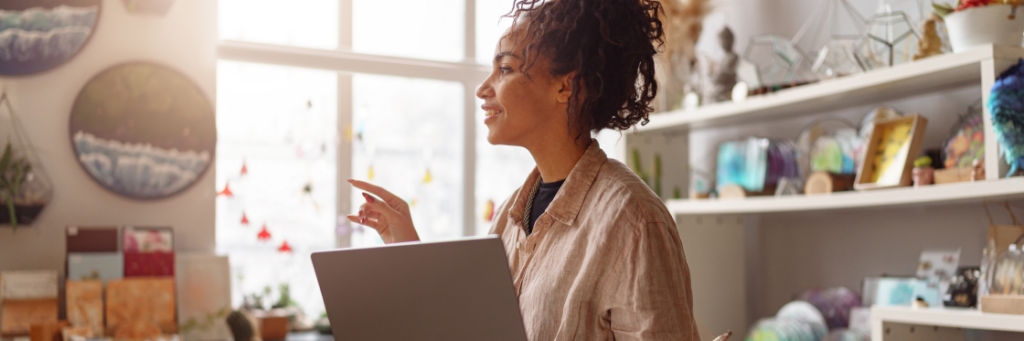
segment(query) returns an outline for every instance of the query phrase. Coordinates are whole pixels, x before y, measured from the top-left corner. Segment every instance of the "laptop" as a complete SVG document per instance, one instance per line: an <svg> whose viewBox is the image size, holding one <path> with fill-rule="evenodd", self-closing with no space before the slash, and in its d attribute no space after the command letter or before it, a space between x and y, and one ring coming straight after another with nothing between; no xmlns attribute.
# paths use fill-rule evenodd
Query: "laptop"
<svg viewBox="0 0 1024 341"><path fill-rule="evenodd" d="M440 242L406 243L359 249L346 249L313 253L311 257L335 340L472 340L523 341L527 340L503 245L497 236L487 236Z"/></svg>

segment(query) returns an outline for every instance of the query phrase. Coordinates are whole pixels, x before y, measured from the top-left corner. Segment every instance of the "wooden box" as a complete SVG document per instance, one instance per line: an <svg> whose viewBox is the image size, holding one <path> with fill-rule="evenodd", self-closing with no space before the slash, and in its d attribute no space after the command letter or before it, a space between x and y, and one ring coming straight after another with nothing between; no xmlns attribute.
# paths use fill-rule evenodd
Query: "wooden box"
<svg viewBox="0 0 1024 341"><path fill-rule="evenodd" d="M1024 315L1024 296L1014 295L989 295L980 297L980 308L982 312L989 313L1011 314Z"/></svg>
<svg viewBox="0 0 1024 341"><path fill-rule="evenodd" d="M860 190L910 186L912 182L913 161L917 158L920 152L927 123L926 119L918 114L912 115L876 123L868 144L861 167L858 171L854 188Z"/></svg>
<svg viewBox="0 0 1024 341"><path fill-rule="evenodd" d="M957 168L936 169L934 172L934 180L935 184L942 184L972 181L972 176L973 168L965 167Z"/></svg>

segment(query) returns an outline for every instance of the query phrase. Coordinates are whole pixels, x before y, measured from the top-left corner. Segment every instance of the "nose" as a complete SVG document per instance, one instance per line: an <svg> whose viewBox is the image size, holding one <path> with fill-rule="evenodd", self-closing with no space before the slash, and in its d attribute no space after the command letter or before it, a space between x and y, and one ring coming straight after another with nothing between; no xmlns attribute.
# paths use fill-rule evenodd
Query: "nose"
<svg viewBox="0 0 1024 341"><path fill-rule="evenodd" d="M494 90L490 83L490 77L488 77L478 88L475 93L478 98L485 100L489 98L494 97Z"/></svg>

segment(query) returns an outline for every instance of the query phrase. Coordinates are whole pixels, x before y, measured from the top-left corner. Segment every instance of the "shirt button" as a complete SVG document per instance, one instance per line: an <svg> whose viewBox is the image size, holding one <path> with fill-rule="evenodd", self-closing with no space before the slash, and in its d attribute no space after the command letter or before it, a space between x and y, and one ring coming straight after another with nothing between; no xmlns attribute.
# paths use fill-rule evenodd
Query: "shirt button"
<svg viewBox="0 0 1024 341"><path fill-rule="evenodd" d="M520 250L523 250L523 243L521 240L519 243L518 241L518 246L516 247Z"/></svg>

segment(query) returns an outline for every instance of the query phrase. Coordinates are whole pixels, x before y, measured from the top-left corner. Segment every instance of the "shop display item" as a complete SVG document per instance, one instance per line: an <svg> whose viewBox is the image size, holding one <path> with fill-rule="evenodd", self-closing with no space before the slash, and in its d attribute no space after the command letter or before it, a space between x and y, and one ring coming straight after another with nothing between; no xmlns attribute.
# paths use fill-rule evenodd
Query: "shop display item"
<svg viewBox="0 0 1024 341"><path fill-rule="evenodd" d="M752 137L744 140L725 142L719 146L716 186L721 194L727 185L737 185L747 192L760 194L765 192L769 195L773 194L780 178L787 177L798 177L799 171L796 162L796 148L791 142Z"/></svg>
<svg viewBox="0 0 1024 341"><path fill-rule="evenodd" d="M138 252L142 253L159 252L174 252L173 237L173 229L169 227L126 227L123 232L123 248L125 252Z"/></svg>
<svg viewBox="0 0 1024 341"><path fill-rule="evenodd" d="M55 299L59 296L58 283L58 272L49 270L23 270L21 271L6 271L0 272L0 300L23 300L46 299Z"/></svg>
<svg viewBox="0 0 1024 341"><path fill-rule="evenodd" d="M142 14L160 16L166 15L174 1L175 0L123 0L124 5L129 13L138 14Z"/></svg>
<svg viewBox="0 0 1024 341"><path fill-rule="evenodd" d="M827 329L832 329L845 328L849 326L850 315L853 308L860 307L862 303L861 298L854 292L844 287L836 287L832 288L820 289L817 288L804 291L797 298L814 306L823 318L823 322L827 324Z"/></svg>
<svg viewBox="0 0 1024 341"><path fill-rule="evenodd" d="M953 127L943 146L943 166L948 169L957 168L973 168L974 161L979 160L984 160L984 126L982 109L980 100L968 108L966 113L960 117L958 121Z"/></svg>
<svg viewBox="0 0 1024 341"><path fill-rule="evenodd" d="M945 14L944 20L948 27L951 46L953 52L961 52L989 44L1020 46L1022 34L1024 30L1024 20L1018 11L1019 2L1014 1L963 1L955 9L951 7L936 6L936 14Z"/></svg>
<svg viewBox="0 0 1024 341"><path fill-rule="evenodd" d="M917 278L926 280L929 288L935 288L938 293L945 294L953 281L958 269L960 258L960 249L953 251L940 250L938 251L922 251L916 274ZM928 300L930 306L942 307L942 303Z"/></svg>
<svg viewBox="0 0 1024 341"><path fill-rule="evenodd" d="M94 339L98 336L91 327L84 326L78 327L72 326L64 327L59 333L61 337L57 338L57 340L68 341L78 341L83 340Z"/></svg>
<svg viewBox="0 0 1024 341"><path fill-rule="evenodd" d="M857 167L857 157L856 152L861 149L862 141L857 131L852 124L844 120L836 118L829 118L815 122L801 132L797 140L801 173L806 175L816 172L828 172L836 174L855 174Z"/></svg>
<svg viewBox="0 0 1024 341"><path fill-rule="evenodd" d="M735 39L733 32L729 27L724 27L718 34L719 45L722 48L723 58L716 63L712 69L711 74L704 77L708 82L703 87L705 91L703 96L705 104L711 103L728 101L732 99L732 91L737 81L737 69L739 61L739 56L733 51Z"/></svg>
<svg viewBox="0 0 1024 341"><path fill-rule="evenodd" d="M697 62L697 54L696 44L703 30L703 19L712 9L711 0L691 0L687 1L668 1L661 3L664 15L661 19L664 29L664 52L658 55L664 60L656 64L663 69L656 72L659 77L659 97L664 97L666 106L676 105L686 93L697 90L695 78L697 72L692 68ZM660 108L659 112L673 109L671 108Z"/></svg>
<svg viewBox="0 0 1024 341"><path fill-rule="evenodd" d="M865 153L864 160L857 175L855 190L885 188L911 185L912 162L919 155L927 121L921 116L917 114L910 116L877 123L872 134Z"/></svg>
<svg viewBox="0 0 1024 341"><path fill-rule="evenodd" d="M912 61L917 49L920 36L908 15L901 11L879 13L868 20L866 34L857 44L854 55L861 68L866 71L889 67Z"/></svg>
<svg viewBox="0 0 1024 341"><path fill-rule="evenodd" d="M124 277L165 277L174 276L175 264L175 252L124 252Z"/></svg>
<svg viewBox="0 0 1024 341"><path fill-rule="evenodd" d="M0 36L6 37L0 43L0 51L4 51L0 60L0 75L9 76L37 74L57 67L74 57L86 44L92 36L100 18L102 0L52 0L48 1L0 1L0 22L4 23L0 28Z"/></svg>
<svg viewBox="0 0 1024 341"><path fill-rule="evenodd" d="M108 282L106 289L106 315L106 331L109 335L115 332L121 333L124 327L120 324L124 323L138 321L155 325L164 333L172 334L177 332L175 301L175 285L173 277L154 278L127 278Z"/></svg>
<svg viewBox="0 0 1024 341"><path fill-rule="evenodd" d="M787 304L780 309L776 315L776 318L781 319L799 321L810 327L814 339L817 340L822 338L828 333L829 327L826 323L825 319L817 307L805 301L794 301Z"/></svg>
<svg viewBox="0 0 1024 341"><path fill-rule="evenodd" d="M227 324L227 317L232 312L231 305L231 289L230 266L227 257L223 256L200 254L179 254L176 265L176 283L178 311L178 323L182 337L187 340L226 340L231 338L231 331Z"/></svg>
<svg viewBox="0 0 1024 341"><path fill-rule="evenodd" d="M943 39L945 35L945 26L941 19L933 14L922 22L921 27L921 38L918 43L917 52L913 55L913 60L917 60L943 54L949 52L948 42Z"/></svg>
<svg viewBox="0 0 1024 341"><path fill-rule="evenodd" d="M915 188L932 184L934 177L934 169L932 166L932 159L928 156L922 156L914 161L914 167L912 171L912 181Z"/></svg>
<svg viewBox="0 0 1024 341"><path fill-rule="evenodd" d="M808 58L789 40L784 37L773 35L752 36L744 53L744 58L752 63L757 67L759 83L762 87L769 87L813 81L813 77L809 77L810 70Z"/></svg>
<svg viewBox="0 0 1024 341"><path fill-rule="evenodd" d="M85 327L92 331L92 334L98 336L103 335L103 320L104 316L103 305L103 282L96 280L68 280L66 284L66 290L65 297L67 317L72 326L79 327Z"/></svg>
<svg viewBox="0 0 1024 341"><path fill-rule="evenodd" d="M831 332L819 341L870 341L870 335L862 332L852 330L844 329L839 329Z"/></svg>
<svg viewBox="0 0 1024 341"><path fill-rule="evenodd" d="M948 307L976 307L978 298L978 281L980 277L980 267L962 267L957 270L957 274L951 283L945 296L944 305Z"/></svg>
<svg viewBox="0 0 1024 341"><path fill-rule="evenodd" d="M1024 251L1020 250L1024 241L1024 234L998 256L993 271L992 281L989 286L991 294L1003 295L1024 296Z"/></svg>
<svg viewBox="0 0 1024 341"><path fill-rule="evenodd" d="M62 330L68 326L69 322L65 320L55 321L57 322L34 324L30 327L29 338L30 341L62 341Z"/></svg>
<svg viewBox="0 0 1024 341"><path fill-rule="evenodd" d="M837 174L825 171L819 171L811 174L807 179L804 189L804 194L826 194L836 192L853 190L853 185L855 181L855 175L851 174Z"/></svg>
<svg viewBox="0 0 1024 341"><path fill-rule="evenodd" d="M882 122L897 118L904 116L902 112L894 108L885 106L881 106L873 109L866 114L862 119L858 128L858 133L862 140L867 141L870 137L876 124Z"/></svg>
<svg viewBox="0 0 1024 341"><path fill-rule="evenodd" d="M780 340L811 341L819 340L829 332L823 318L816 308L807 302L799 301L794 301L781 308L775 317L760 320L749 330L746 341L775 341Z"/></svg>
<svg viewBox="0 0 1024 341"><path fill-rule="evenodd" d="M29 137L20 122L7 94L0 95L0 226L7 225L15 229L31 225L38 217L51 199L53 186L30 142ZM0 11L0 18L5 15ZM0 65L4 64L0 57ZM5 5L0 4L0 9Z"/></svg>
<svg viewBox="0 0 1024 341"><path fill-rule="evenodd" d="M155 199L168 197L183 191L199 180L212 163L216 139L216 124L211 103L201 89L186 76L165 66L143 62L134 62L111 67L94 76L80 91L71 108L69 135L79 164L99 185L118 194L135 199Z"/></svg>
<svg viewBox="0 0 1024 341"><path fill-rule="evenodd" d="M32 325L41 324L54 324L58 322L58 298L49 298L47 299L36 299L16 300L4 299L0 307L0 335L5 336L14 336L29 335Z"/></svg>
<svg viewBox="0 0 1024 341"><path fill-rule="evenodd" d="M68 226L66 229L66 254L79 253L115 253L121 251L120 242L119 227L90 227Z"/></svg>
<svg viewBox="0 0 1024 341"><path fill-rule="evenodd" d="M123 278L124 274L124 266L125 262L123 253L72 253L68 254L67 263L67 280L99 280L105 283L110 280L119 279Z"/></svg>
<svg viewBox="0 0 1024 341"><path fill-rule="evenodd" d="M862 36L865 31L864 20L857 10L847 0L826 0L820 2L815 11L811 14L792 40L797 47L813 56L814 60L810 70L820 79L831 79L861 72L853 53L858 38Z"/></svg>
<svg viewBox="0 0 1024 341"><path fill-rule="evenodd" d="M1024 59L1019 59L1017 63L999 75L992 88L987 105L991 116L992 126L1001 151L1005 157L1007 164L1011 167L1005 177L1024 175Z"/></svg>

